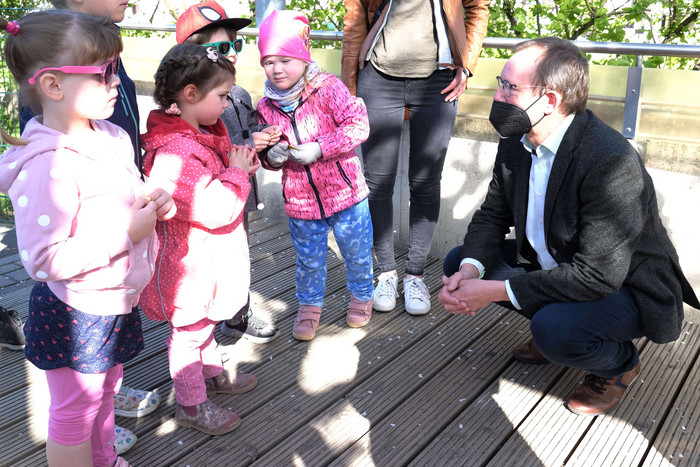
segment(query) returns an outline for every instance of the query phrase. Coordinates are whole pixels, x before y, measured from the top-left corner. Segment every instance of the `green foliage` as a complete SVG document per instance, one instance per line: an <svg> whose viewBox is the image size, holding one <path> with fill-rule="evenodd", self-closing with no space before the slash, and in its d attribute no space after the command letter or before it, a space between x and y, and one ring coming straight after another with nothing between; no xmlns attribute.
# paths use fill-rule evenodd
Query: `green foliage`
<svg viewBox="0 0 700 467"><path fill-rule="evenodd" d="M572 40L585 40L601 42L630 42L629 33L637 33L633 41L662 44L681 43L700 44L700 28L696 26L700 12L700 0L491 0L488 37L527 38L554 36ZM344 1L328 0L288 0L287 8L304 12L310 20L312 30L331 30L342 31L344 11ZM685 69L700 68L697 58L673 58L652 57L644 59L644 66ZM634 65L637 57L627 56L614 56L605 58L594 58L593 63L615 65ZM512 54L508 49L486 49L482 52L485 56L505 58ZM311 41L314 47L325 47L342 48L342 42ZM255 2L250 0L251 11L255 10Z"/></svg>
<svg viewBox="0 0 700 467"><path fill-rule="evenodd" d="M13 9L20 10L20 16L26 11L38 7L46 7L50 6L47 0L0 0L0 9L2 9L2 14L6 19L10 18L17 19L12 14L8 14L8 10ZM9 16L5 16L6 13Z"/></svg>
<svg viewBox="0 0 700 467"><path fill-rule="evenodd" d="M166 32L143 30L125 29L121 29L121 35L125 37L135 37L158 38L162 39L170 36L171 32Z"/></svg>
<svg viewBox="0 0 700 467"><path fill-rule="evenodd" d="M345 6L343 0L288 0L287 5L287 9L303 12L309 20L310 27L312 31L343 31L343 19L345 15ZM311 46L315 48L334 48L338 49L342 48L342 41L329 41L311 40ZM255 0L249 1L251 12L255 12Z"/></svg>
<svg viewBox="0 0 700 467"><path fill-rule="evenodd" d="M0 124L7 133L13 136L19 136L19 119L17 109L17 91L18 87L14 79L9 70L5 65L4 58L0 60ZM32 1L0 0L0 15L7 20L15 20L21 18L27 11L41 5L41 1ZM6 34L0 35L0 50L4 50ZM0 145L0 154L8 147L5 145ZM5 211L0 205L0 213Z"/></svg>
<svg viewBox="0 0 700 467"><path fill-rule="evenodd" d="M571 40L585 40L605 42L629 42L628 35L631 31L644 34L648 43L679 43L700 44L700 30L696 25L700 11L700 0L629 0L622 2L611 2L607 0L564 0L560 1L546 0L493 0L490 5L490 18L488 35L492 37L530 38L546 36L556 36ZM645 66L690 69L697 65L697 58L672 58L654 57L644 61ZM635 63L636 57L617 56L609 58L595 59L594 63L628 66ZM495 57L510 57L510 50L485 49L483 55Z"/></svg>

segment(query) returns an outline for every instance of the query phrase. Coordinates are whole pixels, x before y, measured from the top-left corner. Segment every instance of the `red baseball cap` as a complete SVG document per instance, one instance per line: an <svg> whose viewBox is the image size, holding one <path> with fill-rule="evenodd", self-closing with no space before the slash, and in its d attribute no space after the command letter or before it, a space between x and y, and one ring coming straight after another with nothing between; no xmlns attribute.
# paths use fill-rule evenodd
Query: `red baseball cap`
<svg viewBox="0 0 700 467"><path fill-rule="evenodd" d="M213 0L208 0L191 6L178 17L176 24L176 40L178 44L183 43L187 38L196 33L208 28L216 28L220 27L238 30L247 26L251 23L251 19L243 18L229 18L222 6Z"/></svg>

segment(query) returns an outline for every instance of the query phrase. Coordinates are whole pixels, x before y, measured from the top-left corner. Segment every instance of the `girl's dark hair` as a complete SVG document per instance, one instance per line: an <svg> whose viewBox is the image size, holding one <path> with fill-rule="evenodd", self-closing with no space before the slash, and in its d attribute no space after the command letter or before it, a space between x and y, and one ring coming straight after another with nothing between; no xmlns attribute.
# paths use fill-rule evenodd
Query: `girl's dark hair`
<svg viewBox="0 0 700 467"><path fill-rule="evenodd" d="M227 36L230 41L234 41L237 36L237 32L235 29L222 27L213 27L211 26L203 28L189 36L183 43L190 44L200 44L210 43L212 36L213 38L214 33L221 29L225 32Z"/></svg>
<svg viewBox="0 0 700 467"><path fill-rule="evenodd" d="M194 85L201 94L205 95L215 87L228 80L235 79L235 71L233 65L223 56L219 55L213 47L204 47L200 45L188 44L177 44L168 51L162 60L154 76L155 82L154 100L162 109L166 109L177 102L178 93L190 84ZM217 59L210 58L210 54Z"/></svg>
<svg viewBox="0 0 700 467"><path fill-rule="evenodd" d="M118 27L108 19L65 10L46 10L29 13L18 20L19 28L16 34L9 34L5 40L4 57L8 67L19 87L19 101L32 109L35 114L41 114L40 100L36 85L30 85L27 80L42 68L64 66L68 65L79 66L87 65L106 60L119 54L123 47ZM4 30L9 22L0 17L0 30Z"/></svg>

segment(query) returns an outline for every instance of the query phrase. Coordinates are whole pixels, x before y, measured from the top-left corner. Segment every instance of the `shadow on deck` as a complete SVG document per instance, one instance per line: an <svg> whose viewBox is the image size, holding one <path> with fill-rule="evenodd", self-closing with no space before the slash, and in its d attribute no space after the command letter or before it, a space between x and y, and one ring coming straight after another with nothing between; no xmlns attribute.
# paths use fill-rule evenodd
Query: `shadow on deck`
<svg viewBox="0 0 700 467"><path fill-rule="evenodd" d="M580 371L549 365L526 365L511 358L511 349L530 338L527 319L493 304L473 317L450 315L435 300L441 284L441 261L430 258L425 280L433 295L433 308L429 314L418 318L404 313L401 300L393 313L375 313L369 326L353 330L345 325L345 308L349 299L342 260L331 240L328 261L328 290L317 338L305 344L290 337L297 306L294 289L295 257L285 222L259 218L251 223L252 295L256 312L279 325L282 336L270 344L257 345L216 335L235 368L255 373L260 383L251 393L237 396L217 395L212 400L241 414L242 426L226 436L212 437L191 429L179 428L173 421L174 403L165 342L169 331L166 323L144 320L146 347L125 369L124 383L134 388L158 389L164 400L156 412L139 420L117 417L117 423L134 431L140 440L125 456L133 466L343 465L602 466L699 465L700 379L700 333L696 324L687 322L678 341L662 346L640 339L642 373L617 409L606 416L579 417L566 410L561 403L584 374ZM42 373L24 359L22 353L0 349L0 466L45 465L44 444L49 394ZM16 309L25 319L31 279L0 289L0 305ZM16 254L0 258L0 274L20 274L21 264ZM399 270L405 260L405 252L399 255Z"/></svg>

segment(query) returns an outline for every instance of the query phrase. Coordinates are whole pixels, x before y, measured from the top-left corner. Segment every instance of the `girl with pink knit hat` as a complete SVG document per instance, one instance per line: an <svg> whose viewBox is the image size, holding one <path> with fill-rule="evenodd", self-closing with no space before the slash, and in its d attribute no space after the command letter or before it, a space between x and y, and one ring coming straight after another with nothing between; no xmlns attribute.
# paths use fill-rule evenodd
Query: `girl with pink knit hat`
<svg viewBox="0 0 700 467"><path fill-rule="evenodd" d="M333 75L323 72L310 57L309 27L307 18L298 12L274 10L261 24L258 44L262 64L267 77L264 94L257 107L260 122L279 126L283 133L280 142L263 152L262 165L269 170L282 170L282 192L292 240L297 255L296 292L300 307L293 327L293 337L304 341L313 339L319 322L326 288L327 268L326 264L328 232L332 229L346 267L348 288L351 294L346 319L349 327L361 327L369 324L372 308L373 285L372 266L372 228L367 199L369 193L355 149L368 138L369 130L366 108L362 100L352 96L344 84Z"/></svg>

